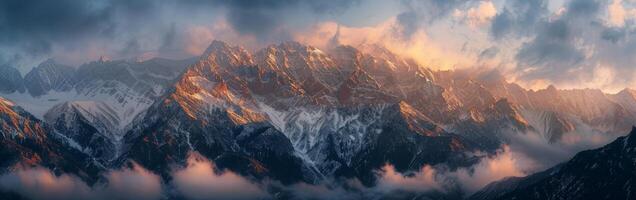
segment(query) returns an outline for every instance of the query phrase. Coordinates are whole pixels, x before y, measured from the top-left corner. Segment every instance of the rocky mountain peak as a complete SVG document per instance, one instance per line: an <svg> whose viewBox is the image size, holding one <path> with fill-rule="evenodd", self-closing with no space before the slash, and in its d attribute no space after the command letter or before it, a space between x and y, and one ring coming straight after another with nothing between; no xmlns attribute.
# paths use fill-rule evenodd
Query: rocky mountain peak
<svg viewBox="0 0 636 200"><path fill-rule="evenodd" d="M24 84L22 76L18 70L10 66L0 66L0 93L11 93L18 92L22 93L25 92Z"/></svg>
<svg viewBox="0 0 636 200"><path fill-rule="evenodd" d="M69 66L56 63L53 59L48 59L40 64L35 68L30 71L24 78L26 87L31 95L36 96L40 96L45 94L52 90L55 91L67 91L71 89L74 83L74 78L75 69Z"/></svg>
<svg viewBox="0 0 636 200"><path fill-rule="evenodd" d="M220 66L233 67L248 65L253 65L254 62L251 55L247 50L242 47L238 46L231 46L224 42L216 40L214 40L211 44L206 50L202 56L206 60L214 63Z"/></svg>

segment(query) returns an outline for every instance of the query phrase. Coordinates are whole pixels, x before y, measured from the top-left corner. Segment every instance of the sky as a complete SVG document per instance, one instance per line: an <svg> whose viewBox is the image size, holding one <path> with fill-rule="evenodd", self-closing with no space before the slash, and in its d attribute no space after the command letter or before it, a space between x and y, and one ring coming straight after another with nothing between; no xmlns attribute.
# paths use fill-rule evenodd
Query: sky
<svg viewBox="0 0 636 200"><path fill-rule="evenodd" d="M358 0L99 0L87 1L65 0L0 0L0 66L12 66L24 73L46 59L52 58L59 62L76 66L103 57L109 59L146 59L154 57L185 58L201 54L213 39L221 40L255 50L276 43L293 40L323 48L327 47L336 34L338 43L356 46L367 44L380 44L401 55L413 58L421 64L435 70L466 70L485 71L496 70L505 76L507 80L531 89L540 89L552 84L560 88L598 88L608 92L616 92L626 87L636 88L636 0Z"/></svg>

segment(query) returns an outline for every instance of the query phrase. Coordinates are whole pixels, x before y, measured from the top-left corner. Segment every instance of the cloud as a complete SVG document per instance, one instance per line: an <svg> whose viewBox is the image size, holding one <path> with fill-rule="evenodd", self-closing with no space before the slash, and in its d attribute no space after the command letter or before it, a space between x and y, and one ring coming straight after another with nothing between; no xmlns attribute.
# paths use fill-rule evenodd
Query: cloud
<svg viewBox="0 0 636 200"><path fill-rule="evenodd" d="M136 165L131 169L126 169L111 171L104 175L108 183L102 184L96 184L92 187L88 186L84 181L75 176L67 174L56 175L46 168L38 167L27 169L23 169L0 176L0 190L13 192L34 200L65 200L98 199L145 200L153 200L160 199L162 190L160 178L155 175Z"/></svg>
<svg viewBox="0 0 636 200"><path fill-rule="evenodd" d="M160 199L162 192L161 178L138 165L134 164L133 165L132 169L125 168L121 170L111 171L106 174L106 178L108 182L108 186L103 191L104 195L101 196L111 199L136 199L143 200Z"/></svg>
<svg viewBox="0 0 636 200"><path fill-rule="evenodd" d="M466 42L459 40L441 39L437 38L439 33L428 33L422 30L417 31L407 38L402 37L402 31L396 31L396 24L400 24L395 17L373 26L359 27L350 27L338 24L334 22L324 22L311 27L294 35L295 40L325 49L328 49L328 42L331 41L339 27L338 41L342 44L357 47L362 51L366 51L366 47L377 45L382 46L395 53L404 57L413 59L422 65L434 70L442 70L457 69L475 66L481 52L476 50L473 52L460 50L466 47ZM445 33L450 38L452 33ZM479 37L472 38L477 41ZM462 34L458 30L456 34ZM484 46L483 50L489 47Z"/></svg>
<svg viewBox="0 0 636 200"><path fill-rule="evenodd" d="M558 20L546 24L540 28L538 35L532 41L525 43L517 53L516 58L518 62L523 68L534 67L538 67L538 69L524 75L526 79L547 78L555 79L567 73L568 66L574 66L584 61L585 57L583 50L574 45L575 39L574 31L569 23L563 20Z"/></svg>
<svg viewBox="0 0 636 200"><path fill-rule="evenodd" d="M314 19L327 18L336 15L341 14L350 7L360 2L358 1L350 1L332 0L322 1L300 0L267 1L259 0L255 1L241 0L236 1L230 0L217 0L212 3L226 8L227 12L226 17L230 25L241 34L248 34L260 39L268 41L275 41L288 40L290 33L284 28L298 28L296 25L308 22L312 23Z"/></svg>
<svg viewBox="0 0 636 200"><path fill-rule="evenodd" d="M635 22L629 13L636 13L634 2L590 0L571 1L521 0L506 0L502 1L403 1L403 13L378 24L360 27L353 27L340 24L339 43L356 46L363 44L380 44L400 55L413 58L427 68L444 70L469 68L478 69L497 69L505 75L506 79L534 89L552 84L560 88L598 88L608 92L616 92L626 87L632 87L636 84L635 71L632 67L636 62L636 58L630 55L636 52L636 40L632 36ZM330 40L337 30L338 22L322 22L294 34L294 39L321 47ZM625 15L612 14L611 10L625 11ZM624 22L617 27L619 21Z"/></svg>
<svg viewBox="0 0 636 200"><path fill-rule="evenodd" d="M474 28L483 26L488 25L497 13L497 9L492 1L480 1L477 6L471 7L467 10L463 11L458 9L456 9L453 15L456 18Z"/></svg>
<svg viewBox="0 0 636 200"><path fill-rule="evenodd" d="M368 190L380 196L393 193L397 191L418 193L423 194L434 191L445 193L455 191L458 186L462 194L472 194L490 183L507 177L516 176L523 176L528 173L521 170L527 162L524 155L512 151L510 147L504 145L497 153L489 156L484 156L475 164L469 167L464 167L450 170L443 165L439 166L424 166L418 171L404 174L396 172L394 168L390 165L383 167L379 176L378 184Z"/></svg>
<svg viewBox="0 0 636 200"><path fill-rule="evenodd" d="M404 0L402 3L406 9L401 13L397 15L397 26L399 26L402 36L408 38L428 25L442 18L449 16L455 8L469 1L463 0L431 0L427 1L409 0Z"/></svg>
<svg viewBox="0 0 636 200"><path fill-rule="evenodd" d="M244 199L260 199L267 198L270 196L258 185L253 183L241 176L229 171L224 171L220 172L216 171L214 165L202 156L195 153L191 153L188 159L186 167L173 172L173 183L176 189L187 198L195 200L200 199L233 199L237 200Z"/></svg>
<svg viewBox="0 0 636 200"><path fill-rule="evenodd" d="M376 185L374 189L384 193L396 191L425 192L435 190L442 190L441 184L436 181L436 171L430 166L424 166L419 172L414 174L411 176L405 176L402 174L398 173L392 165L385 165L381 170L381 175L378 181L377 187Z"/></svg>
<svg viewBox="0 0 636 200"><path fill-rule="evenodd" d="M527 174L522 169L525 163L524 160L524 156L511 151L507 145L504 145L500 151L493 156L485 158L475 165L469 168L461 168L458 170L447 175L456 179L467 193L473 193L490 183L507 177L516 176L523 176Z"/></svg>
<svg viewBox="0 0 636 200"><path fill-rule="evenodd" d="M186 42L191 40L187 31L195 27L206 26L215 31L216 22L222 21L236 34L242 37L251 37L260 45L289 40L292 32L298 29L326 19L347 21L338 17L349 9L358 6L362 1L342 1L338 0L320 1L296 0L272 1L240 1L217 0L210 1L190 0L137 0L133 1L119 0L74 1L64 0L54 2L43 0L10 0L0 2L0 43L3 47L0 51L3 63L21 67L33 67L41 61L53 57L64 63L78 65L104 56L116 59L134 58L140 55L154 54L158 56L183 58L195 55ZM224 29L213 35L228 34ZM382 9L368 6L367 8ZM9 59L15 57L20 59Z"/></svg>
<svg viewBox="0 0 636 200"><path fill-rule="evenodd" d="M373 193L380 196L396 191L403 191L421 193L433 191L449 192L456 186L460 187L463 194L469 195L481 189L488 184L509 177L520 177L542 171L572 158L575 154L584 150L601 147L617 137L591 131L566 133L561 140L552 144L537 133L525 133L509 134L507 139L509 142L501 147L495 154L482 156L479 162L471 166L450 170L444 166L424 166L420 171L403 174L396 172L391 165L384 166L380 172L378 185L371 188L366 188L366 193ZM483 155L479 151L473 155Z"/></svg>
<svg viewBox="0 0 636 200"><path fill-rule="evenodd" d="M2 190L15 192L34 200L79 199L85 199L91 196L91 188L78 178L67 175L56 176L48 170L43 168L34 168L36 169L25 170L3 175L0 178L0 186Z"/></svg>
<svg viewBox="0 0 636 200"><path fill-rule="evenodd" d="M617 26L624 26L626 17L626 11L622 4L622 0L614 0L608 8L608 21L610 25Z"/></svg>
<svg viewBox="0 0 636 200"><path fill-rule="evenodd" d="M600 147L608 143L618 136L615 136L599 133L592 130L579 130L567 133L562 136L561 140L553 142L548 141L539 134L533 132L512 134L507 137L509 150L520 157L520 161L524 163L520 169L523 173L532 173L543 170L568 160L577 153L586 150Z"/></svg>
<svg viewBox="0 0 636 200"><path fill-rule="evenodd" d="M512 31L508 32L507 37L516 38L522 42L514 55L515 67L508 71L509 78L527 87L539 81L562 88L598 88L608 92L616 92L626 87L633 87L635 80L632 75L636 72L632 67L636 60L626 54L636 52L635 43L631 36L634 23L627 23L621 11L632 9L624 7L630 4L624 2L593 0L568 1L553 16L541 15L529 25L523 25L530 29L517 29L522 32L522 37ZM497 31L496 27L498 22L494 22L491 32L494 36L505 31Z"/></svg>
<svg viewBox="0 0 636 200"><path fill-rule="evenodd" d="M289 199L314 200L320 200L339 199L346 200L369 199L383 199L402 198L415 195L424 194L437 191L444 192L443 183L438 181L438 172L430 166L425 166L419 171L404 174L397 172L392 165L388 164L377 171L377 184L371 187L365 186L357 179L328 179L316 184L299 183L287 186L276 185L276 187L282 188L282 191L289 194Z"/></svg>
<svg viewBox="0 0 636 200"><path fill-rule="evenodd" d="M158 48L161 43L163 33L170 29L170 25L155 21L141 21L145 19L159 19L159 6L156 1L141 0L137 1L107 0L85 1L80 2L69 0L54 1L38 0L9 0L0 2L0 43L7 52L0 52L6 56L18 55L22 58L7 64L30 67L40 61L50 57L57 57L66 62L75 62L72 64L79 64L89 59L96 59L101 55L109 54L114 55L129 46L136 50L150 48ZM152 28L155 34L150 36L140 34ZM157 45L147 45L150 43L157 43ZM122 53L131 53L131 51L126 51Z"/></svg>
<svg viewBox="0 0 636 200"><path fill-rule="evenodd" d="M496 39L499 39L508 36L525 36L532 31L541 20L548 14L547 1L543 0L507 0L502 11L494 17L490 30L491 35Z"/></svg>
<svg viewBox="0 0 636 200"><path fill-rule="evenodd" d="M51 57L64 64L77 65L105 56L115 59L162 57L179 58L198 56L211 40L218 39L246 46L252 50L283 41L313 38L311 44L327 41L334 35L337 24L342 26L341 41L346 44L380 43L401 54L415 59L423 65L434 69L497 68L505 74L508 80L518 81L525 86L538 82L556 85L561 88L586 87L598 87L611 92L636 83L633 54L636 50L636 40L632 38L636 15L635 2L624 0L579 0L575 1L519 0L414 0L392 1L368 0L345 1L337 0L320 1L298 0L271 1L189 0L138 0L134 1L114 0L77 1L10 0L0 2L0 65L16 66L24 73L30 68ZM594 68L600 66L610 69L618 76L600 86L588 84L595 78ZM488 50L499 49L496 54Z"/></svg>

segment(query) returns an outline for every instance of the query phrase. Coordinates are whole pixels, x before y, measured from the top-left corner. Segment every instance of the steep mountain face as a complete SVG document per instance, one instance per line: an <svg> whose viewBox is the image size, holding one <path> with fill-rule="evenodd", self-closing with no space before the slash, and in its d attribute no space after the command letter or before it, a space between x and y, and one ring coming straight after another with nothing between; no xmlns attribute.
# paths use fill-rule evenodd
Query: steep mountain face
<svg viewBox="0 0 636 200"><path fill-rule="evenodd" d="M111 106L124 120L131 120L137 114L149 106L157 97L162 95L165 91L192 61L191 59L178 61L156 58L141 62L131 61L108 61L100 60L85 64L76 69L72 67L59 64L52 60L47 60L31 70L25 77L26 88L29 94L25 94L19 90L13 91L3 91L5 97L16 102L40 119L52 107L66 101L101 101ZM16 77L20 77L18 73Z"/></svg>
<svg viewBox="0 0 636 200"><path fill-rule="evenodd" d="M120 61L100 61L89 63L79 67L78 71L77 69L75 90L78 100L90 100L103 102L115 111L120 121L117 129L121 135L137 114L141 113L147 108L173 84L177 77L182 73L184 68L192 61L188 60L175 61L157 58L142 62Z"/></svg>
<svg viewBox="0 0 636 200"><path fill-rule="evenodd" d="M576 124L577 120L560 113L553 111L546 111L526 109L522 109L521 114L536 131L543 135L546 140L552 142L558 141L562 138L564 134L572 132L576 130L577 126L585 126L580 124Z"/></svg>
<svg viewBox="0 0 636 200"><path fill-rule="evenodd" d="M476 193L471 199L635 199L636 195L632 192L636 187L634 183L636 179L636 127L628 135L620 138L602 148L580 152L569 161L547 170L524 178L512 178L493 183L480 192Z"/></svg>
<svg viewBox="0 0 636 200"><path fill-rule="evenodd" d="M71 90L74 84L74 78L75 69L69 66L63 65L57 63L52 60L47 60L36 67L24 76L25 85L29 93L33 96L41 96L48 93L49 91L60 92L65 92Z"/></svg>
<svg viewBox="0 0 636 200"><path fill-rule="evenodd" d="M182 60L178 61L156 58L141 62L131 61L107 61L101 60L85 64L76 69L71 67L61 65L49 60L41 64L26 75L28 93L22 93L18 91L4 95L40 119L49 123L61 133L73 139L87 152L100 160L107 160L114 159L118 152L123 135L131 125L132 121L136 116L144 111L172 85L191 60Z"/></svg>
<svg viewBox="0 0 636 200"><path fill-rule="evenodd" d="M26 167L43 166L53 170L57 173L72 173L89 182L94 182L98 177L98 172L103 169L100 164L96 162L89 156L77 149L77 145L73 141L57 132L45 123L40 121L20 108L10 101L0 98L0 171L5 172L12 171Z"/></svg>
<svg viewBox="0 0 636 200"><path fill-rule="evenodd" d="M571 124L576 124L578 120L582 121L585 125L599 132L606 133L617 133L629 131L636 120L634 112L634 105L636 105L636 100L628 88L617 94L606 94L597 89L582 89L560 90L552 86L537 91L531 90L526 90L513 83L508 83L494 75L491 74L480 79L490 79L487 81L482 81L487 88L498 98L507 98L512 102L519 105L525 110L532 114L527 118L537 118L536 114L546 113L545 117L552 115L558 118L558 125L557 129L551 128L545 130L553 133L546 132L545 135L562 135L573 128L566 128ZM551 121L550 117L540 121ZM541 124L531 124L535 126L544 126Z"/></svg>
<svg viewBox="0 0 636 200"><path fill-rule="evenodd" d="M66 102L55 106L48 111L44 116L45 121L52 125L55 129L77 142L83 151L103 162L113 159L117 154L116 142L118 143L116 132L119 126L120 120L116 112L106 104L102 102L88 101L76 101L72 102Z"/></svg>
<svg viewBox="0 0 636 200"><path fill-rule="evenodd" d="M156 103L149 109L141 122L126 135L122 161L132 159L154 171L164 174L168 173L168 166L175 163L184 163L188 152L195 150L213 161L221 168L227 167L242 173L258 177L269 176L285 182L313 180L312 170L296 155L287 138L265 122L265 116L255 111L255 103L251 101L243 82L230 74L228 70L250 64L250 59L244 59L247 52L239 48L230 48L221 43L215 43L208 49L210 53L184 73L172 92Z"/></svg>
<svg viewBox="0 0 636 200"><path fill-rule="evenodd" d="M12 67L8 66L0 66L0 93L11 93L18 92L22 93L25 92L24 82L20 73L18 70Z"/></svg>

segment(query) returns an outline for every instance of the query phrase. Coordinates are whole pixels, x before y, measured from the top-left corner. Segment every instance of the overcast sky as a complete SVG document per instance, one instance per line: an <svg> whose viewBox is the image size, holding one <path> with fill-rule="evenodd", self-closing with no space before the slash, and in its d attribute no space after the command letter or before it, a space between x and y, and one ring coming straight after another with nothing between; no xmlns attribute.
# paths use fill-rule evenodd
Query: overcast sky
<svg viewBox="0 0 636 200"><path fill-rule="evenodd" d="M184 58L200 54L212 40L217 39L244 46L252 50L284 41L295 40L323 48L340 27L338 41L343 44L356 45L375 43L381 44L402 55L412 57L425 66L435 69L499 70L510 81L515 81L529 88L543 88L550 84L563 88L599 88L609 92L615 92L625 87L636 87L636 5L636 0L370 0L172 0L96 0L88 1L66 0L0 0L0 65L15 67L25 72L47 58L53 58L59 62L76 65L104 57L112 59L144 59L153 57Z"/></svg>

